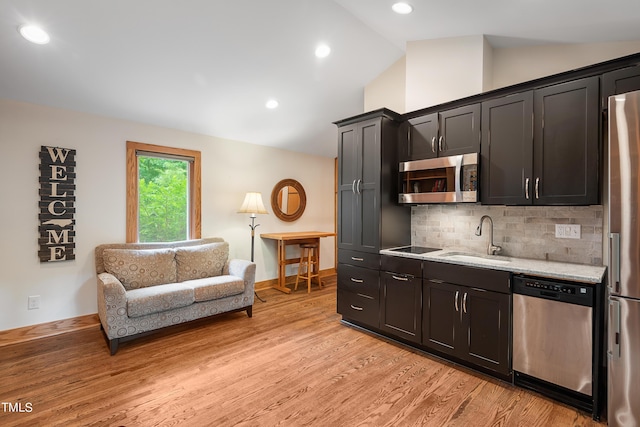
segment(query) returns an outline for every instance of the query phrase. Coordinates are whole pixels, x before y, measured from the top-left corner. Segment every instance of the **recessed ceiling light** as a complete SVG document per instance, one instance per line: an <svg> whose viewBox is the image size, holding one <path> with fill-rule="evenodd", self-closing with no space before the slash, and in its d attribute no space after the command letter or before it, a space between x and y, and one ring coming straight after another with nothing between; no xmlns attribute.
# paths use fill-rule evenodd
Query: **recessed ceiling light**
<svg viewBox="0 0 640 427"><path fill-rule="evenodd" d="M40 44L47 44L50 40L49 35L42 29L34 25L21 25L19 29L20 34L27 40L33 43Z"/></svg>
<svg viewBox="0 0 640 427"><path fill-rule="evenodd" d="M319 58L323 58L328 56L330 54L331 50L329 46L325 44L321 44L316 48L315 52L315 56Z"/></svg>
<svg viewBox="0 0 640 427"><path fill-rule="evenodd" d="M271 99L266 102L266 108L270 109L274 109L278 107L279 104L277 100L273 99Z"/></svg>
<svg viewBox="0 0 640 427"><path fill-rule="evenodd" d="M413 7L409 4L404 2L399 2L392 5L392 10L397 13L400 14L408 14L412 12L413 11Z"/></svg>

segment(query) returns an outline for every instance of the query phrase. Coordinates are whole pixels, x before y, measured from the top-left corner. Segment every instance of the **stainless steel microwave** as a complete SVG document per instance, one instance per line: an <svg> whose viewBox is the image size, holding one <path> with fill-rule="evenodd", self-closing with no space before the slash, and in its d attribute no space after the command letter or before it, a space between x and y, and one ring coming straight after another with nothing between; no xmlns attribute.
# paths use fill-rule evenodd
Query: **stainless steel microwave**
<svg viewBox="0 0 640 427"><path fill-rule="evenodd" d="M399 203L404 204L478 202L478 153L467 154L414 161L402 162L399 166L399 171L401 183L401 192L399 196Z"/></svg>

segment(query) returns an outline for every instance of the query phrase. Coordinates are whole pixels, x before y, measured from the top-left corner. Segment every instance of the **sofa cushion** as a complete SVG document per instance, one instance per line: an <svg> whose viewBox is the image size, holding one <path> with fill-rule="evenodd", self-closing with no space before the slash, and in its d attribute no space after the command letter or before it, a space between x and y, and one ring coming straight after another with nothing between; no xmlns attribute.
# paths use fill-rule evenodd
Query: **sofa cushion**
<svg viewBox="0 0 640 427"><path fill-rule="evenodd" d="M190 287L194 290L194 298L196 302L206 301L223 298L229 296L240 294L244 291L244 281L239 277L227 275L218 276L181 282L183 284Z"/></svg>
<svg viewBox="0 0 640 427"><path fill-rule="evenodd" d="M220 242L194 246L179 247L175 249L176 253L177 279L178 282L217 276L221 275L228 258L229 250L228 242Z"/></svg>
<svg viewBox="0 0 640 427"><path fill-rule="evenodd" d="M127 315L130 317L137 317L165 311L190 305L194 303L194 292L193 288L180 283L173 283L169 284L159 285L143 288L135 289L127 292L126 296L127 300Z"/></svg>
<svg viewBox="0 0 640 427"><path fill-rule="evenodd" d="M176 281L176 272L175 251L170 248L165 248L161 249L105 249L103 253L105 270L116 277L122 283L126 290L138 289L161 284L171 283Z"/></svg>

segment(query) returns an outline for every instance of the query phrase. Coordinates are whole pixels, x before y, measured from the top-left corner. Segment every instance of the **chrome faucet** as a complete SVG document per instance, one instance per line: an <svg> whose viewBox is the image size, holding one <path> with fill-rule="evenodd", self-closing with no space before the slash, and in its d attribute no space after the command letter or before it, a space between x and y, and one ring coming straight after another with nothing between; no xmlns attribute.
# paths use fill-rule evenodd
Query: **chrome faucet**
<svg viewBox="0 0 640 427"><path fill-rule="evenodd" d="M502 246L494 245L493 238L493 223L492 218L488 215L483 215L480 220L479 224L476 229L475 236L481 236L482 232L482 227L484 219L488 219L491 227L490 232L490 240L487 251L487 255L495 255L501 252Z"/></svg>

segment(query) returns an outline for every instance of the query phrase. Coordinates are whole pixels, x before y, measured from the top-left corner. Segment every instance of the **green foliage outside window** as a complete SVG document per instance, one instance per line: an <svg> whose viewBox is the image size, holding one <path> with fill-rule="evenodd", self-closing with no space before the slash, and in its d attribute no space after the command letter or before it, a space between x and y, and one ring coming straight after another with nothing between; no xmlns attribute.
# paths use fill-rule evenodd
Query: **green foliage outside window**
<svg viewBox="0 0 640 427"><path fill-rule="evenodd" d="M138 156L139 176L139 211L138 230L140 242L168 242L188 239L188 161Z"/></svg>

